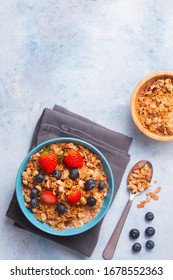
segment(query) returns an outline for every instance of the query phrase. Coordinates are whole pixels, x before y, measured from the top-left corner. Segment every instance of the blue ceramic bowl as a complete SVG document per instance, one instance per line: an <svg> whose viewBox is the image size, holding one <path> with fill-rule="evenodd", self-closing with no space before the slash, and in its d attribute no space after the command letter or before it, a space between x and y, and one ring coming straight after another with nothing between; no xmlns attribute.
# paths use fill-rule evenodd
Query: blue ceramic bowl
<svg viewBox="0 0 173 280"><path fill-rule="evenodd" d="M16 193L18 202L23 213L30 222L35 226L41 230L47 233L58 236L69 236L79 234L88 230L95 226L105 215L109 208L112 201L114 190L114 181L112 172L109 163L100 151L92 145L85 141L80 140L75 138L55 138L42 143L37 146L29 152L21 164L18 171L16 179ZM109 187L107 195L103 203L103 205L99 213L91 220L80 228L67 228L66 230L62 231L56 229L50 228L50 226L41 222L35 218L33 212L25 206L25 202L24 197L22 193L22 174L25 169L28 162L31 156L40 150L40 149L53 143L58 143L62 142L73 142L74 144L81 145L85 147L89 150L98 155L101 160L102 164L104 168L104 171L107 176L108 184L109 182Z"/></svg>

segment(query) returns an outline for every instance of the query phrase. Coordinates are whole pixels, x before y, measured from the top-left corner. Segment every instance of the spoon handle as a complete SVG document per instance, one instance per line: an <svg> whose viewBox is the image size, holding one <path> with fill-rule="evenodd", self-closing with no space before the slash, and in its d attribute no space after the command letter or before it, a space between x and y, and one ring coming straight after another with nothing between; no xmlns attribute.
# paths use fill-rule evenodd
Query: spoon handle
<svg viewBox="0 0 173 280"><path fill-rule="evenodd" d="M112 235L109 240L104 250L102 255L104 259L112 259L113 256L119 239L121 232L125 222L127 216L131 206L133 200L129 199L122 214L116 227L112 234Z"/></svg>

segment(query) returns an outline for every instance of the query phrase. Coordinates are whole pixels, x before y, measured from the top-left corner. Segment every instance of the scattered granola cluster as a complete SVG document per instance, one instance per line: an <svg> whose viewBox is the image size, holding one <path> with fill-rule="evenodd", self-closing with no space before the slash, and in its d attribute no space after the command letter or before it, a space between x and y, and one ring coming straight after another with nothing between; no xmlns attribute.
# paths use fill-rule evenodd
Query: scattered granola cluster
<svg viewBox="0 0 173 280"><path fill-rule="evenodd" d="M143 127L147 129L151 132L160 135L164 136L168 136L173 135L173 80L169 78L161 78L163 79L158 79L150 84L146 85L140 93L137 100L136 105L137 113L140 121Z"/></svg>
<svg viewBox="0 0 173 280"><path fill-rule="evenodd" d="M156 201L159 199L158 193L161 191L161 187L159 185L155 190L154 192L147 192L146 195L146 199L139 202L139 204L137 204L137 208L142 208L153 199Z"/></svg>
<svg viewBox="0 0 173 280"><path fill-rule="evenodd" d="M128 187L130 191L133 194L137 194L135 193L141 192L149 188L150 184L150 182L152 175L152 170L150 166L146 163L143 163L139 162L132 170L129 175L128 180Z"/></svg>

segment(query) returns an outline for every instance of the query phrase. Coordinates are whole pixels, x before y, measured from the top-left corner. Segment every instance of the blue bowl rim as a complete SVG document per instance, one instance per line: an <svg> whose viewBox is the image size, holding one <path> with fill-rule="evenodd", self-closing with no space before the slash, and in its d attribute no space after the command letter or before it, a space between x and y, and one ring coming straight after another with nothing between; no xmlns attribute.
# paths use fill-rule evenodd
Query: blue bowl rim
<svg viewBox="0 0 173 280"><path fill-rule="evenodd" d="M26 156L22 162L18 170L16 178L16 194L17 198L20 208L27 219L35 226L39 229L49 234L59 236L67 236L76 235L84 232L90 229L100 222L107 212L112 202L114 191L114 179L113 175L112 170L107 160L103 154L93 145L86 141L80 139L69 137L60 137L58 138L54 138L43 142L34 147ZM60 142L72 142L77 145L82 145L91 151L97 154L101 160L104 168L106 167L110 182L109 183L110 188L109 188L107 197L106 197L102 207L99 213L92 219L81 227L79 228L67 228L66 230L62 231L52 228L47 224L43 223L39 221L34 217L33 212L24 205L25 203L24 198L21 187L22 183L22 173L25 169L30 157L44 147L54 143Z"/></svg>

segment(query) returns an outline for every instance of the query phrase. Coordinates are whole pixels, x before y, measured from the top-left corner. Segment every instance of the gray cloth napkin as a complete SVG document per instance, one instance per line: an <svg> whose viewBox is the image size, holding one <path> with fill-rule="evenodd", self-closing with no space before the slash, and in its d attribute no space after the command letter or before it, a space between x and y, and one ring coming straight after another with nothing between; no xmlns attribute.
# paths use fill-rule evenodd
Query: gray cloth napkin
<svg viewBox="0 0 173 280"><path fill-rule="evenodd" d="M70 137L79 138L92 144L100 150L108 160L113 172L115 185L114 198L119 187L126 167L130 159L128 152L132 139L131 137L115 132L70 111L62 107L55 105L53 109L45 108L37 124L31 142L30 150L41 142L54 138L61 137ZM41 236L47 238L65 246L73 249L89 257L93 252L97 243L101 226L103 219L93 228L83 233L76 235L67 237L59 236L54 236L41 231L29 222L21 211L16 198L16 194L15 191L6 214L7 216L15 221L14 225L23 228Z"/></svg>

